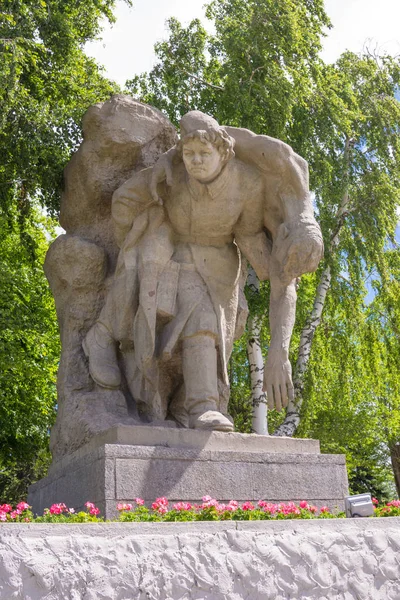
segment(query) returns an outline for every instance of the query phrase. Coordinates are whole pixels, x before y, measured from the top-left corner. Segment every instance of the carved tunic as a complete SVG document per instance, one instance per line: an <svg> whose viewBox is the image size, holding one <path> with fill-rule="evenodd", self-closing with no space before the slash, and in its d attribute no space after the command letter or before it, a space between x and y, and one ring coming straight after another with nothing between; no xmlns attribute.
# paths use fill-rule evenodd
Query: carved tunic
<svg viewBox="0 0 400 600"><path fill-rule="evenodd" d="M170 260L181 264L181 273L178 288L178 301L180 308L175 319L166 326L161 343L161 352L170 355L181 334L192 335L196 333L190 324L187 332L183 331L201 296L198 279L190 293L189 277L183 274L190 264L205 284L211 303L204 303L210 310L203 310L203 317L208 324L206 331L213 334L210 311L212 306L218 328L216 332L221 364L221 378L228 384L227 365L234 340L238 306L239 280L241 266L239 246L261 279L267 278L269 251L267 239L263 227L263 211L264 187L263 178L258 170L233 158L211 184L202 184L190 177L182 163L175 167L172 188L167 188L163 195L165 216L164 229L158 229L151 225L158 219L150 214L146 222L143 218L143 207L150 197L147 184L150 179L151 168L132 177L115 197L113 201L113 215L117 228L126 230L127 223L134 223L121 248L120 261L131 264L131 255L141 242L142 248L137 250L143 263L146 255L148 265L158 263L158 275L153 274L153 279L161 274ZM147 326L155 328L155 302L141 294L146 307L144 311ZM145 355L150 356L155 342L154 338ZM144 224L138 229L135 214ZM169 236L165 228L166 222L170 228Z"/></svg>

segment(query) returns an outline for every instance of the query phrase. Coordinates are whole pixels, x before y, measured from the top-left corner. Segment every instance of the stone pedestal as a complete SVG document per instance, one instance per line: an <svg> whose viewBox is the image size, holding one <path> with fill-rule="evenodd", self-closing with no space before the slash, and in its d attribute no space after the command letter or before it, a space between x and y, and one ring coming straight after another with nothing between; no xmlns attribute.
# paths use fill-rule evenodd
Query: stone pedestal
<svg viewBox="0 0 400 600"><path fill-rule="evenodd" d="M107 519L116 516L116 502L130 501L139 496L149 503L159 496L165 496L171 501L198 501L207 494L221 501L238 500L300 501L306 500L318 506L324 505L342 510L344 497L349 493L344 455L320 455L318 440L282 438L234 433L206 432L182 429L141 426L134 427L117 426L93 438L88 444L51 466L48 477L30 487L28 501L39 514L53 503L62 502L76 509L82 508L86 501L95 502Z"/></svg>

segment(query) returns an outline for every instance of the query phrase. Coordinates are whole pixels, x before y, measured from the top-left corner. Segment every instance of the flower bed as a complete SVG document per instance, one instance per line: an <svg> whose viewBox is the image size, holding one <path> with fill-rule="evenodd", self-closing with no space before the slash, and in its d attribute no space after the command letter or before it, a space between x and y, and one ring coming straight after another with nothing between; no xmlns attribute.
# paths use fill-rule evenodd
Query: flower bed
<svg viewBox="0 0 400 600"><path fill-rule="evenodd" d="M240 504L236 501L232 500L226 504L220 503L209 496L203 496L201 504L192 504L185 502L180 502L170 505L166 497L157 498L152 504L150 508L146 507L143 499L137 497L133 503L118 503L119 518L115 521L126 522L161 522L204 521L248 521L271 520L300 519L328 519L345 517L345 512L333 513L325 506L318 508L303 501L298 504L291 502L277 504L261 500L255 505L249 501ZM54 504L49 508L45 510L43 516L34 516L29 505L25 502L21 502L14 507L9 504L0 505L0 522L37 523L72 523L101 522L105 520L100 514L100 510L91 501L85 504L86 511L76 511L62 503ZM385 504L381 504L373 498L374 506L374 517L400 516L400 500L393 500Z"/></svg>

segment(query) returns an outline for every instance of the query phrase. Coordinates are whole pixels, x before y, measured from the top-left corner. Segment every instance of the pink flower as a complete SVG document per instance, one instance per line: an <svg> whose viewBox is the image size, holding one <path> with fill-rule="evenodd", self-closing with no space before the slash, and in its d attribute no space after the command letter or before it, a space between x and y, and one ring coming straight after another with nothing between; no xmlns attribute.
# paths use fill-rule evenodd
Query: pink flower
<svg viewBox="0 0 400 600"><path fill-rule="evenodd" d="M313 506L309 506L309 508L310 512L315 513L319 510L318 509L316 506L312 505Z"/></svg>
<svg viewBox="0 0 400 600"><path fill-rule="evenodd" d="M67 506L63 503L57 503L59 504L54 504L50 507L50 511L48 511L52 514L60 514L65 511L66 512L68 512L68 510Z"/></svg>
<svg viewBox="0 0 400 600"><path fill-rule="evenodd" d="M274 514L278 511L278 507L276 504L265 502L264 501L262 505L263 511L263 512L267 513Z"/></svg>
<svg viewBox="0 0 400 600"><path fill-rule="evenodd" d="M21 502L17 505L17 509L23 511L28 509L31 507L25 502Z"/></svg>
<svg viewBox="0 0 400 600"><path fill-rule="evenodd" d="M0 521L6 521L7 519L7 513L5 512L0 512Z"/></svg>
<svg viewBox="0 0 400 600"><path fill-rule="evenodd" d="M94 503L90 502L86 502L85 505L85 507L89 509L94 508L95 508L95 507Z"/></svg>
<svg viewBox="0 0 400 600"><path fill-rule="evenodd" d="M400 500L393 500L389 502L388 501L387 506L400 507Z"/></svg>
<svg viewBox="0 0 400 600"><path fill-rule="evenodd" d="M328 513L330 512L328 507L327 506L323 506L320 508L320 512L323 513Z"/></svg>
<svg viewBox="0 0 400 600"><path fill-rule="evenodd" d="M135 501L137 505L144 505L144 500L141 498L135 498Z"/></svg>
<svg viewBox="0 0 400 600"><path fill-rule="evenodd" d="M300 502L299 505L301 509L308 509L309 507L308 502L304 500Z"/></svg>
<svg viewBox="0 0 400 600"><path fill-rule="evenodd" d="M178 502L173 505L173 509L176 510L180 511L185 510L190 510L192 509L192 505L190 503L184 502Z"/></svg>
<svg viewBox="0 0 400 600"><path fill-rule="evenodd" d="M213 507L218 505L218 501L217 500L212 498L209 496L204 496L203 499L203 503L201 506L202 509ZM204 500L205 497L208 500Z"/></svg>
<svg viewBox="0 0 400 600"><path fill-rule="evenodd" d="M380 504L379 503L379 502L376 498L372 497L371 499L373 504L376 505Z"/></svg>
<svg viewBox="0 0 400 600"><path fill-rule="evenodd" d="M155 502L152 503L152 506L153 510L157 510L160 514L164 514L167 512L168 500L164 497L159 497L161 498L156 498Z"/></svg>
<svg viewBox="0 0 400 600"><path fill-rule="evenodd" d="M122 503L118 503L117 506L117 510L122 511L130 511L132 508L132 504Z"/></svg>
<svg viewBox="0 0 400 600"><path fill-rule="evenodd" d="M227 510L227 506L224 503L220 504L218 503L215 507L218 512L221 513L226 511Z"/></svg>
<svg viewBox="0 0 400 600"><path fill-rule="evenodd" d="M243 503L241 508L243 509L241 510L249 511L254 510L255 507L254 506L250 501L247 501Z"/></svg>
<svg viewBox="0 0 400 600"><path fill-rule="evenodd" d="M90 511L89 511L91 515L96 515L100 514L100 509L94 506L91 509L90 507Z"/></svg>
<svg viewBox="0 0 400 600"><path fill-rule="evenodd" d="M73 508L71 508L67 511L71 514L74 514L75 513L75 509Z"/></svg>
<svg viewBox="0 0 400 600"><path fill-rule="evenodd" d="M4 504L0 506L0 510L6 513L11 512L12 510L12 506L8 504Z"/></svg>
<svg viewBox="0 0 400 600"><path fill-rule="evenodd" d="M14 519L18 517L21 513L21 511L15 510L10 513L11 520L12 519Z"/></svg>
<svg viewBox="0 0 400 600"><path fill-rule="evenodd" d="M51 514L55 514L57 515L62 513L63 512L63 508L62 508L61 504L53 504L50 508L50 512Z"/></svg>
<svg viewBox="0 0 400 600"><path fill-rule="evenodd" d="M161 505L166 506L168 506L168 499L165 497L159 497L161 498L156 498L156 502Z"/></svg>

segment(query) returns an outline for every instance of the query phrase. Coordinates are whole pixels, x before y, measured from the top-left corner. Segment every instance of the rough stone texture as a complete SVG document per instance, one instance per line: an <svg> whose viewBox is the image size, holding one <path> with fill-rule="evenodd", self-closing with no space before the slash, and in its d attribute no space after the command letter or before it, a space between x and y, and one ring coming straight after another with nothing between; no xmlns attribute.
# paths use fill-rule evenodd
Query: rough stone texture
<svg viewBox="0 0 400 600"><path fill-rule="evenodd" d="M0 600L59 600L64 597L73 600L244 600L399 600L400 593L400 518L316 521L188 523L137 524L133 523L74 525L39 525L0 524Z"/></svg>
<svg viewBox="0 0 400 600"><path fill-rule="evenodd" d="M84 140L64 171L65 188L61 204L60 223L66 232L51 245L45 261L45 271L55 299L62 344L62 353L58 377L58 411L56 423L51 432L51 449L55 460L84 444L99 431L105 431L116 423L136 423L133 401L123 390L107 390L95 385L90 376L82 348L82 339L97 318L105 299L115 268L118 251L111 215L112 193L133 173L153 164L161 154L176 142L176 129L160 111L136 101L129 96L115 95L109 101L91 106L83 117Z"/></svg>
<svg viewBox="0 0 400 600"><path fill-rule="evenodd" d="M273 501L297 501L306 500L320 506L324 504L342 510L344 497L348 494L347 476L344 455L324 455L304 452L303 440L291 440L285 452L278 452L280 444L283 448L286 440L281 440L277 447L272 440L269 452L267 437L262 452L246 451L244 443L238 443L237 448L221 450L218 438L227 434L211 434L217 440L207 448L185 446L169 447L164 446L107 444L95 448L93 442L52 466L48 477L30 487L28 501L39 514L52 503L63 502L75 508L81 508L87 500L95 502L108 519L116 515L116 503L120 501L131 501L136 497L143 497L148 504L158 496L166 496L172 501L199 501L203 495L209 494L221 501L235 499L239 501L263 499ZM247 436L243 434L229 434L233 440L236 436L243 442ZM298 444L300 454L295 453Z"/></svg>

